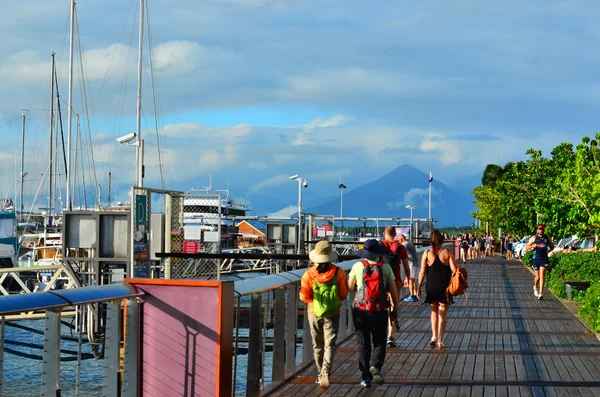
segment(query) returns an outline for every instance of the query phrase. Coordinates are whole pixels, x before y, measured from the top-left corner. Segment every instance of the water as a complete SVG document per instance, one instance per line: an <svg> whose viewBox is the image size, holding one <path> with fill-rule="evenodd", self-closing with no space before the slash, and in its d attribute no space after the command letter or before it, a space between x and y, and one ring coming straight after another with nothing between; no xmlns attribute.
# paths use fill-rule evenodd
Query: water
<svg viewBox="0 0 600 397"><path fill-rule="evenodd" d="M43 341L44 320L27 320L14 323L32 328L41 333L35 333L6 325L5 332L4 372L3 387L3 396L12 396L17 397L39 395L41 388ZM80 396L101 396L103 369L103 360L92 359L82 360ZM61 349L71 351L76 354L61 353L61 358L73 358L75 361L61 362L61 382L62 396L75 396L75 386L77 362L76 355L78 347L76 341L61 340ZM63 336L77 338L77 334L71 331L69 327L63 325L60 332ZM5 349L11 349L36 358L22 357L11 353ZM90 344L84 344L82 350L84 354L92 354ZM37 347L21 346L9 342L26 343L38 346ZM73 319L68 318L64 320L69 322Z"/></svg>

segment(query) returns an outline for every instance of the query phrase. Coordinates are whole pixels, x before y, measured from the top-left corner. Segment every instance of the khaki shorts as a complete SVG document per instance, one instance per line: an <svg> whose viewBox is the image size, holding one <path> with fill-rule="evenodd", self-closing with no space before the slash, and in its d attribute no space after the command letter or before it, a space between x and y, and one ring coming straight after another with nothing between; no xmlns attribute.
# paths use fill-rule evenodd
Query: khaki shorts
<svg viewBox="0 0 600 397"><path fill-rule="evenodd" d="M418 280L420 272L420 267L418 266L410 266L410 278L412 278L416 280Z"/></svg>

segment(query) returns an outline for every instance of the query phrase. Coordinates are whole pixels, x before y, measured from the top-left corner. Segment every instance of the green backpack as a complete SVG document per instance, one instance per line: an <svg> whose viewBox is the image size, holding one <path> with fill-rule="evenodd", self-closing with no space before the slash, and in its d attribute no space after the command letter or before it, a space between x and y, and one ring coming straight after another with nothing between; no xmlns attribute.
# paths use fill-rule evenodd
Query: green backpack
<svg viewBox="0 0 600 397"><path fill-rule="evenodd" d="M316 316L328 318L337 315L341 307L342 303L339 297L337 281L337 271L332 280L326 283L320 283L314 279L313 286L313 311Z"/></svg>

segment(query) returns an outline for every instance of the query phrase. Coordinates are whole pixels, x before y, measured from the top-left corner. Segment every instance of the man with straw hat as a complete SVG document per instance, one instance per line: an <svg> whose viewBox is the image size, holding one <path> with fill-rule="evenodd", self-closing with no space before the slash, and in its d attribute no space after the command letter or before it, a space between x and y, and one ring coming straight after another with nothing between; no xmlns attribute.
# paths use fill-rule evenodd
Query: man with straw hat
<svg viewBox="0 0 600 397"><path fill-rule="evenodd" d="M331 263L337 260L337 255L328 241L319 241L309 255L309 259L314 265L310 266L304 274L301 280L300 299L308 305L308 317L313 344L314 359L317 371L317 383L324 388L329 387L329 376L331 371L339 328L339 316L342 301L346 299L348 292L348 287L344 270Z"/></svg>

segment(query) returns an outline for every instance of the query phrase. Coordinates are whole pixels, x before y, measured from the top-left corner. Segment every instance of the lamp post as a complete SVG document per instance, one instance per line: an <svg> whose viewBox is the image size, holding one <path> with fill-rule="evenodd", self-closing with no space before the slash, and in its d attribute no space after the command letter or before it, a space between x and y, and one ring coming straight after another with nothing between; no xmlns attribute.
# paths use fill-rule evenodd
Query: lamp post
<svg viewBox="0 0 600 397"><path fill-rule="evenodd" d="M411 242L414 242L413 231L413 210L419 207L417 206L406 205L406 209L407 207L410 211L410 236Z"/></svg>
<svg viewBox="0 0 600 397"><path fill-rule="evenodd" d="M298 182L298 225L297 248L297 253L301 255L302 233L302 187L308 187L308 182L297 174L296 175L290 176L289 179ZM299 260L298 263L299 265Z"/></svg>
<svg viewBox="0 0 600 397"><path fill-rule="evenodd" d="M338 187L340 190L340 218L343 218L343 194L345 188L346 190L346 186L342 183L341 182L341 176L340 178L340 183L338 186ZM342 239L343 239L344 233L343 223L343 219L341 219L341 225L340 227L342 235Z"/></svg>

